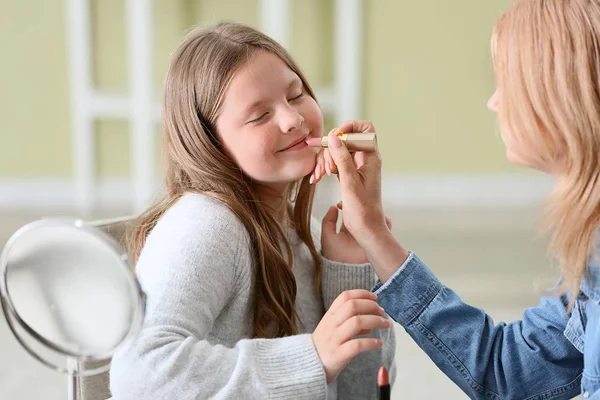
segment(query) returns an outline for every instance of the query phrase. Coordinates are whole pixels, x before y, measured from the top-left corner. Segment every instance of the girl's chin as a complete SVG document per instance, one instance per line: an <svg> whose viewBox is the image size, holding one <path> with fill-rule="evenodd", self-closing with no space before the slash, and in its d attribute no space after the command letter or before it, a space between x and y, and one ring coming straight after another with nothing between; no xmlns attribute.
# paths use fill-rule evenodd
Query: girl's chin
<svg viewBox="0 0 600 400"><path fill-rule="evenodd" d="M310 176L314 171L314 166L311 167L313 168L304 168L296 174L293 174L293 177L290 177L290 183L300 181L307 177L311 177Z"/></svg>

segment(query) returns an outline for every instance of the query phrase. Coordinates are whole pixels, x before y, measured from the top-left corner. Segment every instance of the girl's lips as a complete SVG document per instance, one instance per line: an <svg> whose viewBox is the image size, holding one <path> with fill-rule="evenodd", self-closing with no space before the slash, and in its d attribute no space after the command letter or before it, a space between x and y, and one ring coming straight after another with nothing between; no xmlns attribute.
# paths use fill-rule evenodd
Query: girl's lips
<svg viewBox="0 0 600 400"><path fill-rule="evenodd" d="M305 140L306 144L311 147L321 147L321 138L310 138Z"/></svg>
<svg viewBox="0 0 600 400"><path fill-rule="evenodd" d="M305 148L308 147L306 141L302 141L282 151L289 151L300 150Z"/></svg>
<svg viewBox="0 0 600 400"><path fill-rule="evenodd" d="M309 135L308 134L293 142L288 146L278 151L281 152L291 150L295 150L306 147L307 146L305 141Z"/></svg>

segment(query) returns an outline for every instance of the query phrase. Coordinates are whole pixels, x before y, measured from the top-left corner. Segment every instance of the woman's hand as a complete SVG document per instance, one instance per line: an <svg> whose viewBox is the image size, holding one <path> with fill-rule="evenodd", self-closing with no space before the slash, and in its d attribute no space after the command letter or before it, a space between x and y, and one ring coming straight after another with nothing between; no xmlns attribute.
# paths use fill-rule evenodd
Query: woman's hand
<svg viewBox="0 0 600 400"><path fill-rule="evenodd" d="M378 151L349 153L342 141L336 135L329 133L329 152L337 167L344 213L344 224L349 233L353 236L364 251L377 275L382 282L387 281L404 262L407 258L409 253L392 234L386 223L382 204L381 187L381 158ZM346 132L372 132L376 130L369 121L348 121L337 129Z"/></svg>
<svg viewBox="0 0 600 400"><path fill-rule="evenodd" d="M312 334L314 344L326 374L328 384L332 383L349 362L357 355L363 352L381 348L383 344L381 339L371 338L355 338L355 336L367 334L377 328L390 328L390 322L383 317L384 311L376 302L377 298L375 294L365 290L350 290L344 292L337 297Z"/></svg>
<svg viewBox="0 0 600 400"><path fill-rule="evenodd" d="M349 153L345 146L337 136L342 132L347 133L376 132L375 128L370 121L347 121L335 129L329 132L329 148L322 151L323 155L318 156L314 175L314 182L318 182L322 176L321 172L329 163L333 163L334 167L328 167L332 171L341 172L340 167L333 155L334 150L346 169L343 180L339 175L342 201L344 207L344 223L349 232L360 242L364 234L374 235L381 231L388 230L383 209L381 197L381 158L378 151ZM334 148L335 144L340 144L344 151ZM353 190L345 190L349 188Z"/></svg>
<svg viewBox="0 0 600 400"><path fill-rule="evenodd" d="M342 203L339 203L338 206L331 206L322 221L321 238L321 247L323 257L330 260L350 264L360 264L369 262L368 257L355 239L345 226L343 219L339 232L337 231L338 209L342 209ZM388 228L391 229L391 219L386 216L385 218Z"/></svg>

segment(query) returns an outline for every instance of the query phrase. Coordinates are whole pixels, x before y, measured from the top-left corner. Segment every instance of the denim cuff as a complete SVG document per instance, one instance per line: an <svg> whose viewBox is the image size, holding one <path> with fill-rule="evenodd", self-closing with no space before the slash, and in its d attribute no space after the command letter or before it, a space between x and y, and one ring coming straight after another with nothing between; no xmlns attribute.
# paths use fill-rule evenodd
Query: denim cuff
<svg viewBox="0 0 600 400"><path fill-rule="evenodd" d="M420 315L442 288L442 284L429 269L414 253L410 253L408 258L402 266L383 285L379 280L372 291L378 296L378 302L380 306L384 308L385 312L398 323L404 326L410 325L411 322Z"/></svg>

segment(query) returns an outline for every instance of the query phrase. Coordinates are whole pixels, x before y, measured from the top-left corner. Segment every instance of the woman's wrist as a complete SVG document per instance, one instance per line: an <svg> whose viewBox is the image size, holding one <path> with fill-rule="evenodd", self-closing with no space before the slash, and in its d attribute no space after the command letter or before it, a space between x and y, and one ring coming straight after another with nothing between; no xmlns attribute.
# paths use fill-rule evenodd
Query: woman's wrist
<svg viewBox="0 0 600 400"><path fill-rule="evenodd" d="M386 226L385 230L372 231L363 235L364 239L360 244L369 259L370 263L381 282L386 282L404 263L410 254L393 235L391 231Z"/></svg>

